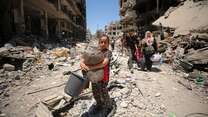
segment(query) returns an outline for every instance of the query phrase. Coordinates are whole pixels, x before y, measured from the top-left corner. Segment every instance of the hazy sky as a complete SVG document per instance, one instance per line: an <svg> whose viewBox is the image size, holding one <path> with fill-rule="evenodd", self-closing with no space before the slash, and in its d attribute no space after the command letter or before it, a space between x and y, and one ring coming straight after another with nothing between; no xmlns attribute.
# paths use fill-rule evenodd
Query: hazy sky
<svg viewBox="0 0 208 117"><path fill-rule="evenodd" d="M93 34L99 27L99 29L103 29L103 27L107 24L108 24L112 21L114 21L120 19L119 14L119 0L86 0L87 6L87 26L91 31Z"/></svg>

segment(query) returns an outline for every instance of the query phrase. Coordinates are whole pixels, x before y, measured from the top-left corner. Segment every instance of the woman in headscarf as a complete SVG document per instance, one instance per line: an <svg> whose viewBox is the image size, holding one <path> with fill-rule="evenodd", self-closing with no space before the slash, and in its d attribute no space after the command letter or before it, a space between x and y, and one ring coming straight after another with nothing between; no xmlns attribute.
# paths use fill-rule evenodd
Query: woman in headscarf
<svg viewBox="0 0 208 117"><path fill-rule="evenodd" d="M145 65L148 71L151 71L152 65L152 63L151 58L154 53L156 53L158 48L157 47L157 43L153 36L153 34L149 31L148 30L145 34L145 37L142 42L142 50L144 55L145 61Z"/></svg>

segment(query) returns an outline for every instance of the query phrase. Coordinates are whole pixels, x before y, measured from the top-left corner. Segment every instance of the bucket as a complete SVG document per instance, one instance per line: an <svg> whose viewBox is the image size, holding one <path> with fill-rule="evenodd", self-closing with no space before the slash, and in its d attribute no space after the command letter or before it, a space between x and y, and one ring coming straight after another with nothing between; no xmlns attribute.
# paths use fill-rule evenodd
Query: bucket
<svg viewBox="0 0 208 117"><path fill-rule="evenodd" d="M83 78L83 77L73 72L71 72L71 74L68 80L64 90L66 94L71 95L69 96L75 97L79 96L79 95L81 92L85 87L88 83L88 79L87 78Z"/></svg>

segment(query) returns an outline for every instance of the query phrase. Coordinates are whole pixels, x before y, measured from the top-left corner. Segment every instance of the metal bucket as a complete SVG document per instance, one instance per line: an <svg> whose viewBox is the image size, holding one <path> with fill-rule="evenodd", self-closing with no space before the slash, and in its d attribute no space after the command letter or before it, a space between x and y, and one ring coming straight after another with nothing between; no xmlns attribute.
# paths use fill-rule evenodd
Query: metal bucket
<svg viewBox="0 0 208 117"><path fill-rule="evenodd" d="M79 96L79 95L81 92L85 87L88 83L88 79L87 78L83 78L83 77L73 72L71 72L71 74L66 85L64 90L66 94L71 95L69 96L75 97Z"/></svg>

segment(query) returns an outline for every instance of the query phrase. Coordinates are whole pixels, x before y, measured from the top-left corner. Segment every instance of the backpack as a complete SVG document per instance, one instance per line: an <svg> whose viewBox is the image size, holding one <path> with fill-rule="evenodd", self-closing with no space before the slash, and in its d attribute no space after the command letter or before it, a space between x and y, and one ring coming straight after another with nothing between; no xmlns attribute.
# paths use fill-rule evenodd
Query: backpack
<svg viewBox="0 0 208 117"><path fill-rule="evenodd" d="M142 53L140 48L137 48L135 52L135 54L137 61L138 62L142 61L143 57L143 53Z"/></svg>

